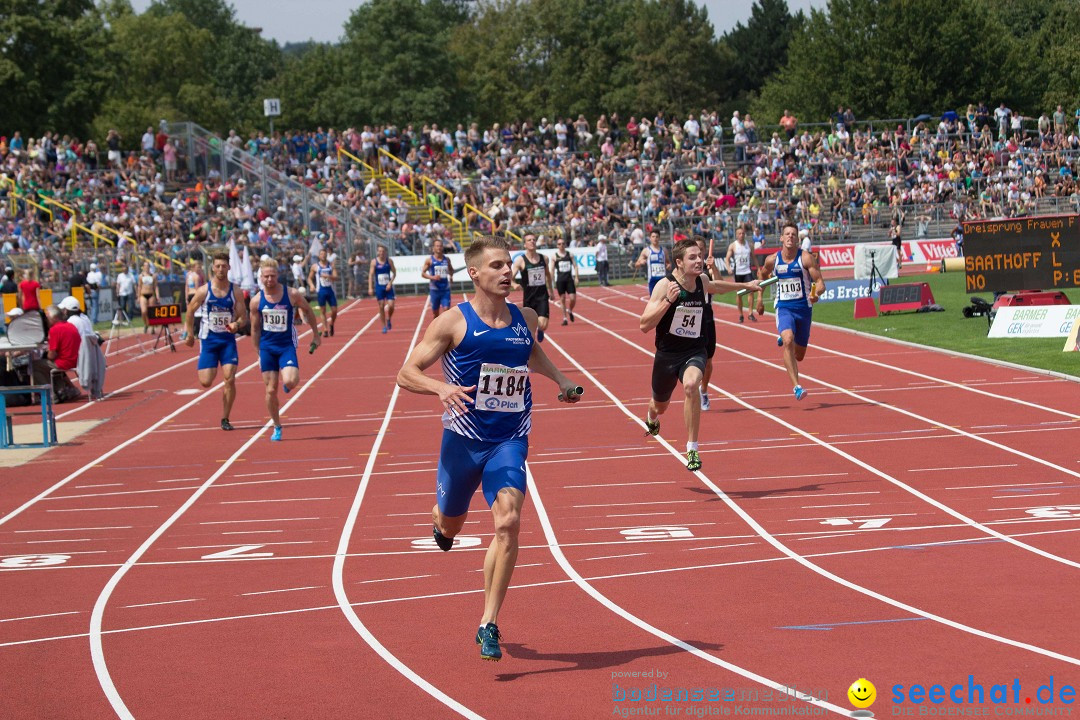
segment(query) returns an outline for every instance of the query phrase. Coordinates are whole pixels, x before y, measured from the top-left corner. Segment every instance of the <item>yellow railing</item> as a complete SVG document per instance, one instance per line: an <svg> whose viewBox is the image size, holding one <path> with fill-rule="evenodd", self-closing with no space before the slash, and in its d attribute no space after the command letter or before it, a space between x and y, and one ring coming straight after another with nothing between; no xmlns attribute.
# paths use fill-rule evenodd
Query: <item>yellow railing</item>
<svg viewBox="0 0 1080 720"><path fill-rule="evenodd" d="M425 201L427 201L428 195L432 192L443 193L446 197L444 209L448 208L452 209L453 205L454 197L453 193L429 178L425 176L420 176L421 186Z"/></svg>
<svg viewBox="0 0 1080 720"><path fill-rule="evenodd" d="M98 241L100 240L114 247L115 247L115 242L94 230L76 222L77 223L73 223L73 228L77 231L83 232L91 236L93 240L93 246L96 251L98 248Z"/></svg>
<svg viewBox="0 0 1080 720"><path fill-rule="evenodd" d="M404 168L408 172L409 182L409 189L415 193L414 177L415 173L411 166L396 156L382 148L378 148L378 154L389 159L392 162Z"/></svg>
<svg viewBox="0 0 1080 720"><path fill-rule="evenodd" d="M482 232L469 228L469 223L470 211L475 215L486 220L490 223L493 229L496 224L494 219L472 204L467 203L464 207L465 217L465 226L467 231L477 236L483 235ZM519 244L523 243L522 238L515 233L509 230L502 230L506 235L514 240Z"/></svg>
<svg viewBox="0 0 1080 720"><path fill-rule="evenodd" d="M131 243L132 247L135 248L135 241L127 235L103 223L97 222L92 226L95 229L105 230L115 236L118 240L122 240Z"/></svg>
<svg viewBox="0 0 1080 720"><path fill-rule="evenodd" d="M374 177L380 174L378 170L363 160L359 158L343 148L339 146L338 151L338 158L339 166L341 163L341 157L344 156L368 170Z"/></svg>

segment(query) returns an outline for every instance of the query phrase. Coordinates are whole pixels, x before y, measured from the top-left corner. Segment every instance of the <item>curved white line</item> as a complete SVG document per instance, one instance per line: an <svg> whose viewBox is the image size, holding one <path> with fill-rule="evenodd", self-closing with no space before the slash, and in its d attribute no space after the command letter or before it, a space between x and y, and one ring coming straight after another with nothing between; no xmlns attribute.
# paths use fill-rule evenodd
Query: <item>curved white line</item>
<svg viewBox="0 0 1080 720"><path fill-rule="evenodd" d="M181 413L210 396L223 387L224 383L218 383L183 405L173 412L162 418L131 438L115 446L110 450L104 453L0 518L0 525L4 524L54 492L126 447L150 434ZM237 378L259 366L258 360L236 373ZM298 336L303 337L310 333L310 329Z"/></svg>
<svg viewBox="0 0 1080 720"><path fill-rule="evenodd" d="M162 535L192 506L229 467L271 427L272 422L268 420L163 523L158 527L116 571L111 577L96 600L91 614L89 636L92 663L100 685L114 711L120 718L134 720L134 717L122 699L108 670L102 643L102 624L104 611L113 591L124 576ZM293 397L280 408L282 413L301 398L306 390L313 386L320 376L341 357L377 319L375 315L304 384L295 390Z"/></svg>
<svg viewBox="0 0 1080 720"><path fill-rule="evenodd" d="M1065 565L1080 569L1080 562L1068 559L1020 541L992 529L896 478L784 420L759 409L714 384L709 386L737 403L762 415L814 443L832 452L972 527L1026 551ZM868 398L801 372L801 378L806 378L866 403L897 412L951 433L977 441L1059 471L1070 476L1080 478L1080 473L1027 453L922 416L904 409ZM754 361L769 367L783 369L778 365L717 343L717 347L725 351ZM586 322L651 356L651 352L596 323L586 318L582 318ZM605 306L630 315L634 314L621 308L605 304Z"/></svg>
<svg viewBox="0 0 1080 720"><path fill-rule="evenodd" d="M917 608L847 580L817 565L789 548L771 534L727 495L701 471L695 471L695 475L764 540L786 556L814 572L838 584L862 594L906 611L935 621L958 630L1036 653L1080 667L1080 660L1057 652L981 630ZM553 340L549 338L548 342L614 402L624 414L631 418L644 429L644 422L631 411L605 386L582 366ZM735 396L716 386L712 387L732 400L807 437L839 454L843 453L777 418L744 402ZM577 313L577 317L647 354L652 355L649 351L586 318ZM661 436L656 439L682 464L683 456ZM1024 545L1007 536L1000 536L1007 541ZM995 537L1001 534L986 528ZM880 471L871 470L887 479Z"/></svg>
<svg viewBox="0 0 1080 720"><path fill-rule="evenodd" d="M401 388L395 384L390 400L361 477L361 481L344 524L335 555L332 573L332 585L338 605L348 621L365 642L388 664L423 691L459 714L471 720L483 720L482 717L446 694L426 680L391 653L362 622L350 602L344 585L343 572L349 544L368 485ZM424 319L423 307L406 355L410 354L417 341Z"/></svg>

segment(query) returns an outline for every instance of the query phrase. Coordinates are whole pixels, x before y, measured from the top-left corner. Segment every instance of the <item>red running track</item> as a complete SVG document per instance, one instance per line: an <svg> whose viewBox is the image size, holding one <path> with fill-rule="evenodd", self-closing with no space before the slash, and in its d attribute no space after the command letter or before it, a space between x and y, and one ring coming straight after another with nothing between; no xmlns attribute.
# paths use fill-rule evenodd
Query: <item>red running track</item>
<svg viewBox="0 0 1080 720"><path fill-rule="evenodd" d="M428 540L440 422L432 398L394 392L393 378L424 320L420 300L402 299L393 332L383 335L365 302L342 314L337 335L314 356L301 358L304 383L285 413L285 443L267 442L258 372L241 376L232 434L219 431L216 390L196 404L176 392L194 385L193 363L158 352L120 367L132 380L163 372L117 399L81 410L104 423L0 482L0 674L0 717L563 717L606 717L633 706L616 698L653 682L672 688L716 688L725 701L672 704L682 715L748 708L847 713L846 687L861 676L878 684L877 716L890 714L893 685L966 683L969 673L986 688L1019 680L1024 699L1050 679L1075 685L1080 658L1072 616L1080 559L1077 530L1076 383L1035 373L817 327L803 370L810 397L795 403L768 324L737 325L733 309L717 305L718 336L711 411L702 415L702 473L688 473L678 454L686 437L677 403L663 419L662 441L643 437L639 419L648 400L651 339L637 330L642 288L586 289L582 291L575 324L551 332L546 352L588 390L573 409L556 404L552 384L538 377L519 565L500 620L507 657L499 664L481 663L472 640L482 607L482 554L491 536L489 515L478 497L459 547L443 555ZM781 688L807 692L820 700L792 700ZM164 417L158 430L131 440Z"/></svg>

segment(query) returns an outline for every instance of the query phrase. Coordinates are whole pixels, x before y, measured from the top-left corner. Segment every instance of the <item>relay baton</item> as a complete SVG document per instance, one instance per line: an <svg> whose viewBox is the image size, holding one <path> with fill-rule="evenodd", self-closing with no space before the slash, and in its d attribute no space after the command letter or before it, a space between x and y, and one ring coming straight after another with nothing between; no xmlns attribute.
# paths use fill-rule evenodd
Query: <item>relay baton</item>
<svg viewBox="0 0 1080 720"><path fill-rule="evenodd" d="M571 390L569 394L571 397L576 396L581 396L583 393L583 389L580 385ZM560 393L558 397L559 402L564 400L564 394Z"/></svg>
<svg viewBox="0 0 1080 720"><path fill-rule="evenodd" d="M313 340L309 347L309 354L313 354L318 346L318 344L314 341Z"/></svg>
<svg viewBox="0 0 1080 720"><path fill-rule="evenodd" d="M774 275L774 276L760 282L759 284L759 288L763 288L773 284L778 281L778 277ZM737 295L742 296L753 291L746 289L742 289L737 291Z"/></svg>

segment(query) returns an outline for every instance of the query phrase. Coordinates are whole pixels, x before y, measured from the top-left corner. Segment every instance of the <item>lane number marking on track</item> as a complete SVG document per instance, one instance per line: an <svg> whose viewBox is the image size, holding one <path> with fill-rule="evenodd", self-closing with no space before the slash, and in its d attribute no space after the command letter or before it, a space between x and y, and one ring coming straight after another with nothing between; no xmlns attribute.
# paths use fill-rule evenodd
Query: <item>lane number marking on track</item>
<svg viewBox="0 0 1080 720"><path fill-rule="evenodd" d="M1050 506L1046 507L1034 508L1026 510L1027 513L1036 517L1045 518L1080 518L1080 506Z"/></svg>
<svg viewBox="0 0 1080 720"><path fill-rule="evenodd" d="M836 526L845 526L858 525L858 529L869 529L884 527L892 518L878 518L859 520L852 520L845 518L834 518L821 521L820 524Z"/></svg>
<svg viewBox="0 0 1080 720"><path fill-rule="evenodd" d="M200 559L207 560L225 559L236 558L258 558L273 557L273 552L250 552L265 546L261 544L254 545L244 545L205 555Z"/></svg>
<svg viewBox="0 0 1080 720"><path fill-rule="evenodd" d="M70 555L54 554L46 555L28 555L7 557L0 559L0 567L8 568L27 567L39 567L57 565L66 563L70 559Z"/></svg>
<svg viewBox="0 0 1080 720"><path fill-rule="evenodd" d="M693 533L687 528L679 526L648 526L623 530L619 532L628 541L644 541L660 539L685 538L689 538L693 537Z"/></svg>

